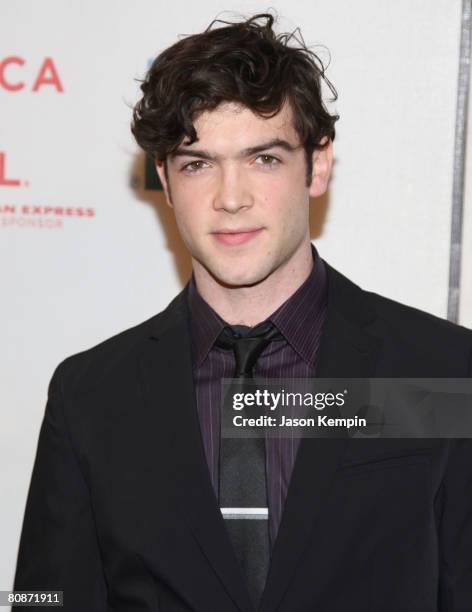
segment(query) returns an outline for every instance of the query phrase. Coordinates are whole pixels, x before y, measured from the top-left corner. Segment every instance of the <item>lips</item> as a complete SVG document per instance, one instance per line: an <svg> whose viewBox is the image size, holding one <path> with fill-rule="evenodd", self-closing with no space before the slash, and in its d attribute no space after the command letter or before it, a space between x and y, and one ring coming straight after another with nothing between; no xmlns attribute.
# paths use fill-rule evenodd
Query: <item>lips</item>
<svg viewBox="0 0 472 612"><path fill-rule="evenodd" d="M262 232L263 228L242 228L235 230L223 230L211 233L221 244L230 246L235 245L239 245L248 242L254 238Z"/></svg>

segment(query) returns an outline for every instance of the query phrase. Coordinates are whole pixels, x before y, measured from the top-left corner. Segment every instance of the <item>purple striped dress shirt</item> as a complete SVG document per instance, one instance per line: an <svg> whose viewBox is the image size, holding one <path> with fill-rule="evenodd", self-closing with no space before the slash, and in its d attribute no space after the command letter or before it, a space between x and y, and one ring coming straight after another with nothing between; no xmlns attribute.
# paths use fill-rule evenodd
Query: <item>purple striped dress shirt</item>
<svg viewBox="0 0 472 612"><path fill-rule="evenodd" d="M310 274L304 282L269 318L284 337L284 341L272 342L264 349L256 364L254 376L264 378L310 378L315 376L317 355L326 314L327 296L327 276L324 263L312 243L313 266ZM200 428L211 480L215 494L218 499L221 379L234 377L235 361L233 352L218 348L213 345L226 323L199 294L193 273L189 282L188 301L189 305L193 371ZM273 546L277 534L300 439L296 436L286 437L266 437L266 464L270 538Z"/></svg>

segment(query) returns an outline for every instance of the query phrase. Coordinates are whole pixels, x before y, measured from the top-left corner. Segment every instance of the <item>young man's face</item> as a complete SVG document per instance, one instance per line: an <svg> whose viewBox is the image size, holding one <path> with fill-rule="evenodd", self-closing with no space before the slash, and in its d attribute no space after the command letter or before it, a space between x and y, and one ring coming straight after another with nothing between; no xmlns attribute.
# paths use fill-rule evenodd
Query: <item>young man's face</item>
<svg viewBox="0 0 472 612"><path fill-rule="evenodd" d="M239 106L234 103L223 103L214 110L204 112L193 122L199 139L189 147L185 139L175 154L168 158L168 182L165 177L162 163L156 166L169 203L173 208L180 233L192 256L194 267L201 267L222 285L243 286L259 283L279 269L289 270L309 241L309 198L321 195L326 189L331 169L332 155L331 143L313 154L313 172L311 185L307 186L305 153L293 126L291 106L285 105L278 114L269 119L259 117L246 107Z"/></svg>

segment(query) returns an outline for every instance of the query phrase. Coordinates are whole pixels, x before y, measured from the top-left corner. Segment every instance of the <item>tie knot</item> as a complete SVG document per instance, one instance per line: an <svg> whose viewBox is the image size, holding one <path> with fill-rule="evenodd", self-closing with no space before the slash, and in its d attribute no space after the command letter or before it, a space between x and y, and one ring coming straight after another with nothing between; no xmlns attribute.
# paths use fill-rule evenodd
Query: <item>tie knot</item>
<svg viewBox="0 0 472 612"><path fill-rule="evenodd" d="M230 326L225 326L214 344L222 349L233 349L236 361L236 367L234 377L242 377L247 378L253 376L253 370L255 363L266 346L273 340L282 340L283 336L269 319L257 325L248 332L245 336L241 336L233 331Z"/></svg>

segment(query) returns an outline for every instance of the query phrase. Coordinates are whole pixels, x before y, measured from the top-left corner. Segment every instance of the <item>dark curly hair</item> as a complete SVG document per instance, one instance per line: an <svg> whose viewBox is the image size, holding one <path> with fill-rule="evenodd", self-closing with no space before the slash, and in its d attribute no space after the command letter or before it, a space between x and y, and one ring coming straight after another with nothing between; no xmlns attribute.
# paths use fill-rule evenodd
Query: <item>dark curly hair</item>
<svg viewBox="0 0 472 612"><path fill-rule="evenodd" d="M164 162L164 169L167 175L166 159L180 144L186 135L190 145L198 139L193 122L202 111L215 109L221 102L237 102L247 107L260 116L270 118L279 112L286 100L290 103L293 113L295 129L305 150L307 165L307 185L311 180L313 150L324 146L323 137L333 140L335 136L334 124L340 116L330 114L323 103L321 86L324 79L335 101L337 97L336 90L325 75L325 68L319 57L305 45L298 28L294 32L276 35L273 29L274 17L267 13L260 13L244 21L234 23L215 19L204 32L183 38L159 54L153 62L140 86L143 95L134 107L131 129L139 145L153 158ZM225 26L212 29L216 22ZM293 38L298 45L288 45Z"/></svg>

